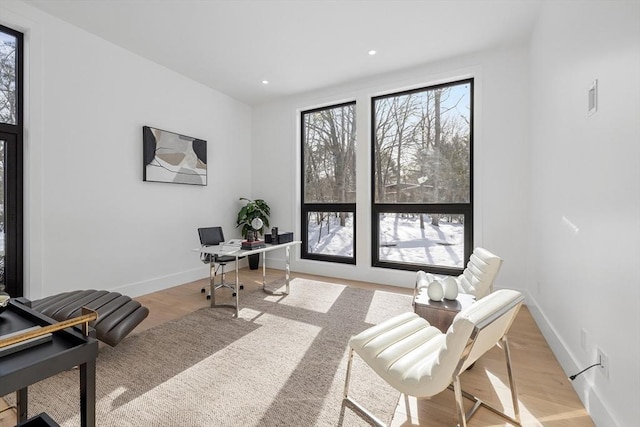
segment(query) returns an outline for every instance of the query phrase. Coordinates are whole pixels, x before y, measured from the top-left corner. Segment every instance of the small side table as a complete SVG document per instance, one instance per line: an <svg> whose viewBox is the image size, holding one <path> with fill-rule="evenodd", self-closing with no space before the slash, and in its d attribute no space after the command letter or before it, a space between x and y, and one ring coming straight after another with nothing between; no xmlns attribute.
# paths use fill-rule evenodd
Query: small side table
<svg viewBox="0 0 640 427"><path fill-rule="evenodd" d="M427 320L431 325L436 327L445 333L453 321L458 312L475 302L475 296L468 294L459 294L456 300L433 301L428 298L426 288L417 294L414 300L414 309L415 313Z"/></svg>

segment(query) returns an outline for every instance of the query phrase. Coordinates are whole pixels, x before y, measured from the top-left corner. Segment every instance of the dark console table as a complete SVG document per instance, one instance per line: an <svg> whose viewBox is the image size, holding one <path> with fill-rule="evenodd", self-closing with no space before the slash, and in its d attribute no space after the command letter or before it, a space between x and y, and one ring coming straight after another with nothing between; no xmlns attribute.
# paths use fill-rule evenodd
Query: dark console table
<svg viewBox="0 0 640 427"><path fill-rule="evenodd" d="M433 326L437 327L441 332L446 333L450 325L452 324L455 317L462 309L467 307L475 302L475 296L468 294L459 294L455 300L432 301L429 298L425 289L414 298L414 309L415 313L427 320Z"/></svg>
<svg viewBox="0 0 640 427"><path fill-rule="evenodd" d="M95 338L84 336L77 328L68 328L53 333L50 341L0 357L0 396L16 391L18 424L28 419L28 386L63 371L79 366L79 375L81 423L83 427L95 427L95 419L96 360L98 353L98 344ZM35 326L46 326L56 322L51 319L11 299L6 310L0 314L0 336L19 331Z"/></svg>

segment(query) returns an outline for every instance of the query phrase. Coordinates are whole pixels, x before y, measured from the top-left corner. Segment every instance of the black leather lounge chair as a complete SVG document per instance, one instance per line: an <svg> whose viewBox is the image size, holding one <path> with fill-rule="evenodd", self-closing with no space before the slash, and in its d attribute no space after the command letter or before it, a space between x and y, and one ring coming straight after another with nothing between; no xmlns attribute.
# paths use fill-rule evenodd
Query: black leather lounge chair
<svg viewBox="0 0 640 427"><path fill-rule="evenodd" d="M89 325L95 329L97 339L111 346L115 346L124 338L141 322L147 317L149 310L129 297L116 292L89 290L79 290L53 295L33 302L22 298L22 302L39 312L58 321L63 321L81 315L82 306L98 311L98 319Z"/></svg>

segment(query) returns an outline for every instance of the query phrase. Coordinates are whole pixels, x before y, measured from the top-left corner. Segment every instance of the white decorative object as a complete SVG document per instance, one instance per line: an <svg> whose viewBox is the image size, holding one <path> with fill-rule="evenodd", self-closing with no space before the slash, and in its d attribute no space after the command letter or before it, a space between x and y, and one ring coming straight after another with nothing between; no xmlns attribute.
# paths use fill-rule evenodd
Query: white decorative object
<svg viewBox="0 0 640 427"><path fill-rule="evenodd" d="M263 226L263 221L259 218L257 217L252 220L251 225L254 230L260 230Z"/></svg>
<svg viewBox="0 0 640 427"><path fill-rule="evenodd" d="M443 288L444 298L448 300L455 300L458 295L458 288L457 283L455 279L451 277L447 277L442 281Z"/></svg>
<svg viewBox="0 0 640 427"><path fill-rule="evenodd" d="M427 294L430 300L437 301L441 301L443 298L444 294L444 290L442 284L438 280L434 280L434 281L430 283L427 290Z"/></svg>

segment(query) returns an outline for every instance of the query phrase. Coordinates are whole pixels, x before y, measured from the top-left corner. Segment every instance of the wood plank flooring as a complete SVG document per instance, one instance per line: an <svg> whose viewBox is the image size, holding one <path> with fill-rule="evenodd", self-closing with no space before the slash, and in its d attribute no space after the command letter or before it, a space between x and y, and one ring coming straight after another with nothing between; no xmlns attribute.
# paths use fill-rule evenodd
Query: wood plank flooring
<svg viewBox="0 0 640 427"><path fill-rule="evenodd" d="M540 332L527 308L523 306L509 334L509 340L523 426L578 427L595 426ZM209 302L200 291L209 281L200 280L142 296L135 299L150 309L150 314L133 333L137 333L208 306ZM505 410L509 415L513 413L504 359L504 352L496 347L489 352L461 377L463 389ZM395 427L432 426L454 426L455 412L453 392L446 391L430 399L422 399L401 395L391 425ZM293 273L292 276L375 290L411 294L413 290L305 274ZM468 423L468 427L506 426L510 423L482 407ZM262 270L250 270L240 269L240 279L247 290L262 287ZM15 426L15 408L6 409L6 403L0 398L0 427ZM281 277L282 271L267 269L267 278Z"/></svg>

